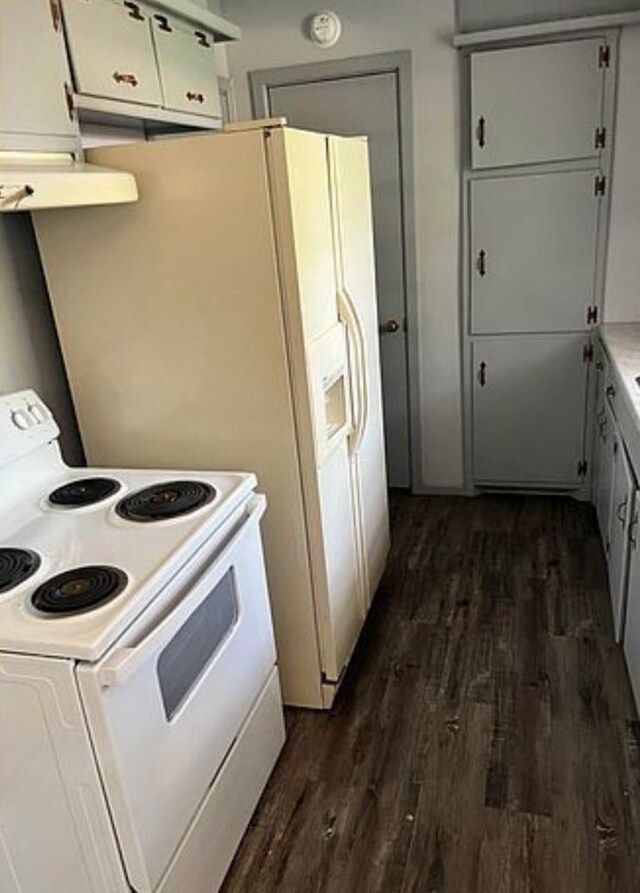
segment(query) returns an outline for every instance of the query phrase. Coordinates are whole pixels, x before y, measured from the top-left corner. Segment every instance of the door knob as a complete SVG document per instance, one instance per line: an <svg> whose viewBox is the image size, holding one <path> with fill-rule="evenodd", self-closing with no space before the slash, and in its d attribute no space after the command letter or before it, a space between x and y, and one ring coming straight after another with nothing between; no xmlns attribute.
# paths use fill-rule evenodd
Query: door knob
<svg viewBox="0 0 640 893"><path fill-rule="evenodd" d="M394 319L390 319L379 325L380 334L393 334L399 331L400 325L398 321Z"/></svg>

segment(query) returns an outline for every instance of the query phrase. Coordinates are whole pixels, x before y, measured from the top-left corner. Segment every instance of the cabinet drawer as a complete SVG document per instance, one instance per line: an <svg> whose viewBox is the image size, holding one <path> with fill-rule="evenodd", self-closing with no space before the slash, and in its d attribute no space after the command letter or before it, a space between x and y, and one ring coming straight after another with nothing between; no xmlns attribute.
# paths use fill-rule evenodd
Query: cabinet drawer
<svg viewBox="0 0 640 893"><path fill-rule="evenodd" d="M217 118L221 117L221 106L218 87L213 38L201 31L195 30L165 15L155 14L152 19L153 33L159 68L164 104L166 108Z"/></svg>
<svg viewBox="0 0 640 893"><path fill-rule="evenodd" d="M153 44L149 11L142 5L132 0L63 0L64 17L76 88L79 93L149 105L162 105L162 98Z"/></svg>
<svg viewBox="0 0 640 893"><path fill-rule="evenodd" d="M604 72L599 63L602 39L594 38L473 53L471 60L472 128L471 139L473 168L481 168L595 157L600 153L595 144L596 131L601 125Z"/></svg>

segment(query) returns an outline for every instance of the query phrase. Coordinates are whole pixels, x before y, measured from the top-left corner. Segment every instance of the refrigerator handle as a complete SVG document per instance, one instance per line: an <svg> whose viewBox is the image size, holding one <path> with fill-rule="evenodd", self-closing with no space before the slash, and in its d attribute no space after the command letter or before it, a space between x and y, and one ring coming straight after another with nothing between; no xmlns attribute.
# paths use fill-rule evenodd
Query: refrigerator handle
<svg viewBox="0 0 640 893"><path fill-rule="evenodd" d="M368 388L366 354L366 344L362 324L355 303L344 287L339 290L339 310L340 316L347 328L348 336L353 349L353 355L355 367L352 371L358 402L358 412L350 442L351 454L356 453L359 449L365 432L368 416Z"/></svg>

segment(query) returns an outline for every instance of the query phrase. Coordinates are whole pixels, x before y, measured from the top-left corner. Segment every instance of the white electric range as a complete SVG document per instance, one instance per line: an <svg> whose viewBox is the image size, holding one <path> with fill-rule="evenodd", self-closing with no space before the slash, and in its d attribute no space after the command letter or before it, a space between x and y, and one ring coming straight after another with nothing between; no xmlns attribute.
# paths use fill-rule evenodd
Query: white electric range
<svg viewBox="0 0 640 893"><path fill-rule="evenodd" d="M0 397L0 891L6 893L213 893L218 889L285 739L259 522L267 504L251 474L121 470L71 469L62 462L57 439L59 432L51 413L32 390Z"/></svg>

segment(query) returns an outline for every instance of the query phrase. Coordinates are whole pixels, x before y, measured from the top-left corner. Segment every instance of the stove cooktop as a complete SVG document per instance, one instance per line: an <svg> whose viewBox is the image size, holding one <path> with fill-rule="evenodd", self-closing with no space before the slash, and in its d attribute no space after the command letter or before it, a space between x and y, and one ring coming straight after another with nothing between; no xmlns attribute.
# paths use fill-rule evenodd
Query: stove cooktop
<svg viewBox="0 0 640 893"><path fill-rule="evenodd" d="M227 519L244 506L257 485L254 474L102 469L71 469L60 461L52 468L40 469L0 516L0 650L96 661L169 581ZM104 495L97 501L85 501L99 493Z"/></svg>

